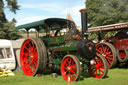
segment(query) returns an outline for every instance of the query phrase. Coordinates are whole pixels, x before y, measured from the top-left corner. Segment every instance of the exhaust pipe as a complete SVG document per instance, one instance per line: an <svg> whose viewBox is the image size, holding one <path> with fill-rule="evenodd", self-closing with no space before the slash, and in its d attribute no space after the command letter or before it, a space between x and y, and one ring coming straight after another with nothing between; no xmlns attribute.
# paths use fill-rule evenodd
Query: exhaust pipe
<svg viewBox="0 0 128 85"><path fill-rule="evenodd" d="M81 21L82 25L81 23L82 27L82 38L83 40L87 39L88 41L88 31L87 24L87 20L88 14L87 16L88 10L86 9L82 9L80 10L81 14Z"/></svg>

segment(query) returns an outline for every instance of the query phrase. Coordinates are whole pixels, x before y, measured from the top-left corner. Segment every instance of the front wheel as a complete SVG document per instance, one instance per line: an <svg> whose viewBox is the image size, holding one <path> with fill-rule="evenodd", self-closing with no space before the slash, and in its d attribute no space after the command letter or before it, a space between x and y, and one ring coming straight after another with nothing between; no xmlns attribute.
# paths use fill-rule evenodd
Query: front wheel
<svg viewBox="0 0 128 85"><path fill-rule="evenodd" d="M70 55L66 55L63 59L61 63L61 73L64 79L65 80L70 82L75 81L79 78L80 74L80 64L79 60L76 56Z"/></svg>
<svg viewBox="0 0 128 85"><path fill-rule="evenodd" d="M88 71L91 76L95 78L103 78L107 75L108 69L107 62L105 58L106 57L104 57L99 54L97 54L94 59L90 61L89 67Z"/></svg>

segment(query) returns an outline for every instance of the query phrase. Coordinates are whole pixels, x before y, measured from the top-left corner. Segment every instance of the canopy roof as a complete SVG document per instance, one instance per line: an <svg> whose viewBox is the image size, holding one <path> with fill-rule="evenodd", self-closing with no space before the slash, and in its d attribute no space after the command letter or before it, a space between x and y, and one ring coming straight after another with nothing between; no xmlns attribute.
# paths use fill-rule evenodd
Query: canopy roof
<svg viewBox="0 0 128 85"><path fill-rule="evenodd" d="M128 22L124 23L122 23L109 25L101 26L96 27L92 27L87 30L90 32L96 32L105 31L118 30L126 30L124 29L128 28Z"/></svg>
<svg viewBox="0 0 128 85"><path fill-rule="evenodd" d="M37 30L43 29L47 29L51 28L52 29L56 29L70 25L70 24L74 22L71 21L66 19L60 18L50 18L46 19L34 22L30 23L17 26L16 29L21 29L26 28L24 29L28 30L32 28L35 28Z"/></svg>

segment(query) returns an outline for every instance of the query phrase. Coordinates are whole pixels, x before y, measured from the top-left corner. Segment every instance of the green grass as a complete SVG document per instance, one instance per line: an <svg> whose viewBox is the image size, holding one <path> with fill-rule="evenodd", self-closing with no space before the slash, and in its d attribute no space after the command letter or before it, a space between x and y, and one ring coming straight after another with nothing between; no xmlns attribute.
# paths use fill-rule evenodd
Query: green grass
<svg viewBox="0 0 128 85"><path fill-rule="evenodd" d="M62 76L58 76L57 78L52 78L52 76L50 75L42 75L39 77L30 77L26 76L22 73L15 72L16 76L12 77L0 77L0 85L68 85L66 81L64 80L63 80ZM82 79L81 79L78 81L70 83L70 85L128 85L128 69L121 69L118 68L114 69L110 69L108 73L108 76L104 79L97 79L90 77L85 77Z"/></svg>

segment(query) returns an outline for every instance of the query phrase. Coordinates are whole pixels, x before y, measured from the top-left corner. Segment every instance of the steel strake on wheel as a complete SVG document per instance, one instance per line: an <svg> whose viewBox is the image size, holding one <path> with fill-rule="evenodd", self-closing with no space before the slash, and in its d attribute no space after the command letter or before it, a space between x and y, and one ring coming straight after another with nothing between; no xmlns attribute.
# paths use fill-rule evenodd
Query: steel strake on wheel
<svg viewBox="0 0 128 85"><path fill-rule="evenodd" d="M103 43L99 43L96 47L96 53L98 53L105 57L107 61L108 68L113 68L111 67L115 66L116 62L117 62L116 55L116 50L112 44L105 42Z"/></svg>
<svg viewBox="0 0 128 85"><path fill-rule="evenodd" d="M92 77L97 78L104 78L107 74L108 70L107 63L106 59L99 54L97 54L97 55L92 61L89 65L89 67L88 71Z"/></svg>
<svg viewBox="0 0 128 85"><path fill-rule="evenodd" d="M70 82L74 81L78 79L80 75L80 65L79 61L77 57L72 55L66 55L63 59L61 63L61 73L63 77L66 81L70 81Z"/></svg>

